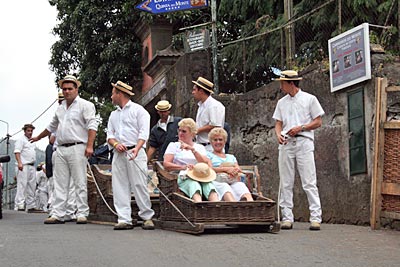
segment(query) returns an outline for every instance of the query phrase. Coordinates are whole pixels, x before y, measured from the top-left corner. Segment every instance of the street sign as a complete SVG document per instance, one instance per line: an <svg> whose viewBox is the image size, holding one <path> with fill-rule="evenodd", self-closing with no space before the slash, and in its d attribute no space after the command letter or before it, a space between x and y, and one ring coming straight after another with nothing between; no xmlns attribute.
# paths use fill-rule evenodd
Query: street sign
<svg viewBox="0 0 400 267"><path fill-rule="evenodd" d="M135 7L138 9L155 14L156 14L179 11L198 8L208 7L208 0L146 0Z"/></svg>
<svg viewBox="0 0 400 267"><path fill-rule="evenodd" d="M185 52L187 53L191 52L208 48L209 44L209 31L206 29L195 29L197 30L187 31L185 34L185 40L184 44Z"/></svg>

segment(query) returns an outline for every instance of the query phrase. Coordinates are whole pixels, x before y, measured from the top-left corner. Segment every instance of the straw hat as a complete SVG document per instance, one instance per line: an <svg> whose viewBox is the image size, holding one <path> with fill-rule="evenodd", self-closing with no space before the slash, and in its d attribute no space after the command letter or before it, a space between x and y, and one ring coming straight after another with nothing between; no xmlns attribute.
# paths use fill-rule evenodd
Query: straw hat
<svg viewBox="0 0 400 267"><path fill-rule="evenodd" d="M117 81L117 83L111 83L111 85L117 89L130 95L131 96L135 95L134 94L132 90L133 90L133 88L127 84L124 83L120 81Z"/></svg>
<svg viewBox="0 0 400 267"><path fill-rule="evenodd" d="M63 93L61 89L58 93L58 101L61 101L65 99Z"/></svg>
<svg viewBox="0 0 400 267"><path fill-rule="evenodd" d="M198 77L197 81L192 81L193 83L202 88L206 90L212 94L214 93L213 89L214 85L213 83L202 77Z"/></svg>
<svg viewBox="0 0 400 267"><path fill-rule="evenodd" d="M187 174L190 178L199 182L210 182L216 179L216 174L214 170L209 167L206 163L199 163L195 164L192 170L188 170L187 173Z"/></svg>
<svg viewBox="0 0 400 267"><path fill-rule="evenodd" d="M81 83L75 76L71 75L66 75L64 78L58 81L59 86L62 87L63 83L66 82L72 82L79 88L81 85Z"/></svg>
<svg viewBox="0 0 400 267"><path fill-rule="evenodd" d="M281 81L298 80L302 80L302 77L298 75L298 72L293 70L284 70L286 71L282 71L279 78L273 79L276 81Z"/></svg>
<svg viewBox="0 0 400 267"><path fill-rule="evenodd" d="M161 111L166 111L170 110L172 106L169 102L170 101L164 100L160 100L162 101L159 101L155 107L156 110Z"/></svg>
<svg viewBox="0 0 400 267"><path fill-rule="evenodd" d="M31 128L34 130L36 128L31 124L25 124L22 129L23 130L25 131L26 129Z"/></svg>

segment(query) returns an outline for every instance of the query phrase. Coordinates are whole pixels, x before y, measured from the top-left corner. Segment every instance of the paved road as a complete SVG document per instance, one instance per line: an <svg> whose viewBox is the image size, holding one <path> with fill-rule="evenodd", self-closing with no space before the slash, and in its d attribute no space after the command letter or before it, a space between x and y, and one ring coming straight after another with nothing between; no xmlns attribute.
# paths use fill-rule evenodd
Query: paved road
<svg viewBox="0 0 400 267"><path fill-rule="evenodd" d="M95 224L79 225L72 223L61 225L43 225L46 214L29 214L6 210L0 224L0 267L38 266L42 267L51 266L59 267L66 266L116 266L120 267L127 266L172 266L176 267L185 266L317 266L363 267L370 266L400 266L400 232L387 230L372 231L367 227L323 224L320 232L309 231L307 223L297 223L292 231L282 231L277 234L259 233L207 232L201 236L197 236L160 230L145 231L140 228L128 231L113 231L112 226Z"/></svg>

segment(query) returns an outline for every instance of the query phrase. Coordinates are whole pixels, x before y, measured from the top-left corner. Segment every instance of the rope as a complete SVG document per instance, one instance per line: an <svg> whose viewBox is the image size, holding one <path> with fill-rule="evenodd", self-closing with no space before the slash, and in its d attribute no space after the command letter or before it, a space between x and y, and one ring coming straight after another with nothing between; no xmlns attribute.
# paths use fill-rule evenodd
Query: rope
<svg viewBox="0 0 400 267"><path fill-rule="evenodd" d="M171 205L194 229L196 227L179 209L163 192L159 189L157 185L154 184L151 178L148 174L148 173L143 171L143 169L139 167L135 160L133 160L133 161L136 166L147 178L151 183L160 193ZM89 163L87 163L91 176L92 176L95 183L97 189L103 201L111 212L116 215L118 214L109 206L109 205L105 199L99 187L95 177L90 167ZM127 151L126 153L127 155L131 157Z"/></svg>
<svg viewBox="0 0 400 267"><path fill-rule="evenodd" d="M55 104L53 103L55 103L59 100L55 99L57 100L53 100L55 101L51 103L51 105L46 108L38 117L34 119L31 123L32 124L36 121L46 112ZM8 137L12 137L17 134L21 132L22 130L22 129L13 134Z"/></svg>
<svg viewBox="0 0 400 267"><path fill-rule="evenodd" d="M118 215L110 206L105 199L99 187L95 177L88 162L87 161L87 166L89 170L91 176L92 176L97 189L103 201L106 205L109 210L115 215L118 216Z"/></svg>
<svg viewBox="0 0 400 267"><path fill-rule="evenodd" d="M154 184L151 178L146 171L145 173L144 170L138 166L138 165L134 159L133 161L134 163L139 170L145 175L155 188L159 190L160 193L171 205L188 223L194 228L196 227L180 210L163 192L159 189L157 185ZM126 152L128 156L130 156L131 157L128 152Z"/></svg>

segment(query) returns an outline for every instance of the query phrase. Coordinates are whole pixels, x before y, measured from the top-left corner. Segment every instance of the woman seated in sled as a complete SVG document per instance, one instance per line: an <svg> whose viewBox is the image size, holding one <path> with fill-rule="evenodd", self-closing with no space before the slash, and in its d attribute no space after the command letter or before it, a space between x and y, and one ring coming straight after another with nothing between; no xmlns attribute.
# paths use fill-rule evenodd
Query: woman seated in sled
<svg viewBox="0 0 400 267"><path fill-rule="evenodd" d="M187 173L189 170L193 170L193 166L197 163L204 163L208 164L209 161L206 155L207 154L203 145L194 143L194 138L197 132L197 128L193 119L189 118L185 118L180 121L178 125L178 142L171 142L168 146L165 152L163 166L168 171L179 171L178 180L177 182L180 190L196 202L202 201L202 195L209 201L218 201L218 196L214 184L210 181L210 177L202 181L188 176Z"/></svg>
<svg viewBox="0 0 400 267"><path fill-rule="evenodd" d="M219 196L226 201L254 201L251 194L245 183L241 182L241 177L245 177L240 168L234 155L224 153L224 148L227 138L227 132L222 128L217 128L213 128L209 133L209 140L213 148L213 151L207 153L207 157L211 160L212 168L216 171L217 175L216 179L212 182L216 189Z"/></svg>

